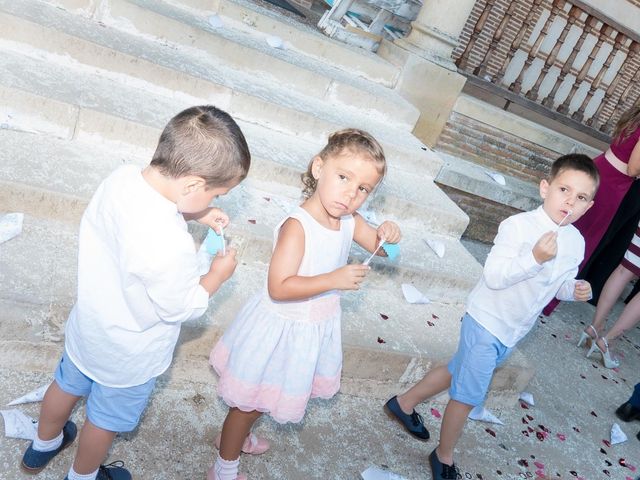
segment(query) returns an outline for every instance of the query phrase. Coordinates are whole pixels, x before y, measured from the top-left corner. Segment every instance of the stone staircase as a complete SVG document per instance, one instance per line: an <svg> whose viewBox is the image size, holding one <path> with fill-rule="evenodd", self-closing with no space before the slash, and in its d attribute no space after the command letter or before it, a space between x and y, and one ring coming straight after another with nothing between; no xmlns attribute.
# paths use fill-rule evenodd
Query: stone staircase
<svg viewBox="0 0 640 480"><path fill-rule="evenodd" d="M343 339L345 352L343 391L381 398L416 380L430 364L446 361L456 346L465 297L481 273L481 266L459 242L469 218L433 181L444 161L410 133L420 113L393 90L398 69L375 55L334 41L261 7L238 0L98 0L0 0L0 212L18 211L26 214L23 234L0 247L0 302L3 313L0 364L9 369L50 372L61 349L62 327L75 295L77 228L81 214L99 182L121 163L147 164L163 126L176 112L195 104L212 103L234 115L247 138L254 159L248 179L219 202L233 220L226 236L239 250L240 264L232 280L212 299L209 311L199 320L185 325L170 379L209 382L214 378L205 360L210 348L247 298L263 285L270 252L272 228L299 200L301 173L332 131L349 126L366 129L382 142L389 161L389 174L365 207L373 219L398 221L404 233L399 262L377 259L362 291L344 295ZM511 402L533 375L526 360L517 352L496 377L490 402ZM433 301L428 305L408 305L402 297L400 283L412 283ZM428 238L442 241L447 252L441 260L423 241ZM366 252L354 247L351 261L363 261ZM205 229L192 226L196 244L204 238Z"/></svg>

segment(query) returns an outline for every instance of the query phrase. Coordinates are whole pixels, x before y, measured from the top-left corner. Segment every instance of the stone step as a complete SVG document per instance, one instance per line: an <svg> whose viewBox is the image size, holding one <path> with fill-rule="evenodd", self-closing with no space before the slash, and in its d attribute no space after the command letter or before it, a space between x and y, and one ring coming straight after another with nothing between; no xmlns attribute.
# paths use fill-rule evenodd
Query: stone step
<svg viewBox="0 0 640 480"><path fill-rule="evenodd" d="M78 223L83 210L100 182L121 163L132 163L144 166L148 161L114 149L106 150L90 145L47 138L43 136L6 130L0 130L0 140L4 147L0 155L0 183L2 190L0 197L0 209L21 211L41 218L58 219ZM388 215L372 201L370 206L379 218L376 224L384 219L396 220L404 232L401 258L394 263L376 259L372 262L373 270L369 280L381 288L394 288L401 283L413 283L432 298L443 298L450 302L462 302L480 273L480 266L456 238L429 233L420 225L401 216ZM233 219L232 227L226 233L242 251L243 261L267 262L271 252L273 227L299 203L299 187L290 187L274 181L270 182L251 177L217 202ZM439 240L445 247L445 256L441 259L423 242L425 238ZM351 261L362 262L367 256L366 251L357 248ZM264 170L259 163L250 170L259 172ZM206 232L203 228L199 233L199 239L203 238ZM467 271L469 275L459 276L461 270Z"/></svg>
<svg viewBox="0 0 640 480"><path fill-rule="evenodd" d="M149 159L162 127L175 113L199 101L193 98L170 98L138 89L101 76L63 68L56 64L47 64L45 69L42 62L13 52L6 52L0 58L0 66L13 73L5 75L0 80L0 94L5 112L0 114L0 122L9 128L38 131L64 138L82 139L91 142L112 141L136 146ZM370 203L385 214L395 214L422 222L428 231L458 238L467 226L468 218L433 182L430 177L419 170L420 157L404 155L392 150L389 156L389 174ZM239 121L247 137L257 163L266 159L265 168L251 169L255 174L278 182L299 185L298 174L305 170L309 159L321 149L322 142L314 143L302 138L274 131L265 126ZM437 158L432 152L419 151L426 156ZM51 88L52 82L59 87ZM21 74L28 72L24 79Z"/></svg>
<svg viewBox="0 0 640 480"><path fill-rule="evenodd" d="M415 108L392 90L342 74L339 79L331 77L319 66L305 65L304 58L274 58L271 47L248 36L256 45L242 45L234 34L228 39L203 30L211 27L202 19L191 19L196 25L189 25L121 0L111 0L109 17L100 22L71 14L31 0L21 0L5 4L2 37L9 43L16 43L20 52L31 49L48 53L57 59L61 56L93 71L97 68L114 75L126 75L130 82L146 82L163 89L203 98L208 97L222 108L235 109L247 119L267 122L282 129L302 135L321 137L345 124L359 125L392 144L399 143L419 148L423 145L408 134L420 114ZM142 26L158 25L154 33L131 31L131 22L138 18ZM166 40L153 35L167 32L182 32L179 39L168 44ZM174 23L164 26L164 20Z"/></svg>
<svg viewBox="0 0 640 480"><path fill-rule="evenodd" d="M0 252L0 307L4 313L1 331L0 363L4 369L35 372L51 371L59 354L66 317L74 301L76 289L77 225L73 223L32 217L26 214L22 233L4 244ZM343 298L344 392L382 399L419 379L429 366L447 361L456 348L459 328L459 320L464 308L462 303L433 302L427 305L412 305L405 302L399 289L366 284L359 292L345 292ZM210 349L247 299L262 287L266 274L267 262L242 259L235 274L212 299L208 311L198 320L185 323L179 347L171 374L171 381L209 382L211 375L206 359ZM530 379L533 371L522 355L515 353L495 377L489 405L513 405L518 394Z"/></svg>

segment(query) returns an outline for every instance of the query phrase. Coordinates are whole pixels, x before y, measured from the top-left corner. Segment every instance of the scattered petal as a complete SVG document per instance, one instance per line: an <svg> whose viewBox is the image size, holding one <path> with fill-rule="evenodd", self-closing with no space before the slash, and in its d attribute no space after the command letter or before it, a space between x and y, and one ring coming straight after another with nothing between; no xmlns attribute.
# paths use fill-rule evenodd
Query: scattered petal
<svg viewBox="0 0 640 480"><path fill-rule="evenodd" d="M521 408L525 409L529 409L529 406L525 403L524 402L520 402L520 404Z"/></svg>
<svg viewBox="0 0 640 480"><path fill-rule="evenodd" d="M380 317L385 320L388 320L389 317L386 314L380 313Z"/></svg>
<svg viewBox="0 0 640 480"><path fill-rule="evenodd" d="M436 320L440 318L435 314L432 313L432 318Z"/></svg>
<svg viewBox="0 0 640 480"><path fill-rule="evenodd" d="M494 430L493 432L493 430L489 428L485 428L485 432L486 432L492 436L492 437L496 437L496 434Z"/></svg>
<svg viewBox="0 0 640 480"><path fill-rule="evenodd" d="M252 224L256 224L256 220L254 219L248 219L248 222Z"/></svg>
<svg viewBox="0 0 640 480"><path fill-rule="evenodd" d="M441 414L438 409L434 408L431 408L431 414L436 418L441 418Z"/></svg>
<svg viewBox="0 0 640 480"><path fill-rule="evenodd" d="M387 342L386 341L380 337L377 337L377 341L379 344L383 344Z"/></svg>
<svg viewBox="0 0 640 480"><path fill-rule="evenodd" d="M546 466L542 463L538 461L535 461L534 464L538 469L544 469L545 467Z"/></svg>
<svg viewBox="0 0 640 480"><path fill-rule="evenodd" d="M604 445L608 447L609 448L611 447L611 443L608 440L604 439L602 441Z"/></svg>
<svg viewBox="0 0 640 480"><path fill-rule="evenodd" d="M427 324L431 327L433 327L435 324L433 322L429 321L427 321Z"/></svg>
<svg viewBox="0 0 640 480"><path fill-rule="evenodd" d="M564 441L566 440L566 436L565 435L561 433L557 433L556 435L557 437L560 441Z"/></svg>
<svg viewBox="0 0 640 480"><path fill-rule="evenodd" d="M271 199L270 197L263 197L264 200L268 202L272 200Z"/></svg>
<svg viewBox="0 0 640 480"><path fill-rule="evenodd" d="M590 413L592 416L597 417L599 416L592 410Z"/></svg>
<svg viewBox="0 0 640 480"><path fill-rule="evenodd" d="M580 376L582 379L586 379L586 376L584 374L580 374Z"/></svg>
<svg viewBox="0 0 640 480"><path fill-rule="evenodd" d="M521 459L517 461L517 464L524 467L528 467L529 465L527 460L525 459Z"/></svg>

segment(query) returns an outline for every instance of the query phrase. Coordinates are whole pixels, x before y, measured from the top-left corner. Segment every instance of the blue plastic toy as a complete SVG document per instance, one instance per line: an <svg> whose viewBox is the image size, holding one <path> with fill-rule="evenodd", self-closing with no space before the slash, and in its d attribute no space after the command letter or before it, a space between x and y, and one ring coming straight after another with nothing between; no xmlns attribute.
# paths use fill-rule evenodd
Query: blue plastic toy
<svg viewBox="0 0 640 480"><path fill-rule="evenodd" d="M205 244L207 252L212 255L216 255L219 251L225 252L225 243L224 236L220 235L211 228L209 228L207 235L205 239Z"/></svg>

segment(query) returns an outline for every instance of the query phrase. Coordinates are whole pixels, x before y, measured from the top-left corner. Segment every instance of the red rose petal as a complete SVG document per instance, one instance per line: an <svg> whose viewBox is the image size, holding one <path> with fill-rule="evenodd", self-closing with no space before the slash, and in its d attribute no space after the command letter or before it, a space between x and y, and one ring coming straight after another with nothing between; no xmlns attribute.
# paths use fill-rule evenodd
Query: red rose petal
<svg viewBox="0 0 640 480"><path fill-rule="evenodd" d="M254 219L248 219L248 222L252 224L256 224L256 220Z"/></svg>
<svg viewBox="0 0 640 480"><path fill-rule="evenodd" d="M435 324L433 322L429 321L427 321L427 324L431 327L433 327Z"/></svg>
<svg viewBox="0 0 640 480"><path fill-rule="evenodd" d="M431 414L436 418L441 418L441 414L438 409L434 408L431 408Z"/></svg>
<svg viewBox="0 0 640 480"><path fill-rule="evenodd" d="M604 439L602 441L604 445L608 447L609 448L611 447L611 443L608 440Z"/></svg>
<svg viewBox="0 0 640 480"><path fill-rule="evenodd" d="M266 201L270 201L271 200L270 197L264 197L262 198Z"/></svg>
<svg viewBox="0 0 640 480"><path fill-rule="evenodd" d="M543 468L544 470L545 466L543 463L536 461L535 460L534 464L537 468L542 470Z"/></svg>
<svg viewBox="0 0 640 480"><path fill-rule="evenodd" d="M382 313L380 313L381 318L385 320L387 320L389 317L386 315Z"/></svg>
<svg viewBox="0 0 640 480"><path fill-rule="evenodd" d="M435 314L432 313L432 318L436 320L440 318Z"/></svg>
<svg viewBox="0 0 640 480"><path fill-rule="evenodd" d="M485 432L489 433L492 437L496 437L496 433L491 429L489 428L485 428Z"/></svg>
<svg viewBox="0 0 640 480"><path fill-rule="evenodd" d="M377 337L377 342L381 344L386 343L386 341L380 337Z"/></svg>
<svg viewBox="0 0 640 480"><path fill-rule="evenodd" d="M565 435L561 433L557 433L556 435L557 437L560 441L564 441L566 440L566 436Z"/></svg>
<svg viewBox="0 0 640 480"><path fill-rule="evenodd" d="M595 417L599 417L598 416L594 411L591 411L590 414Z"/></svg>
<svg viewBox="0 0 640 480"><path fill-rule="evenodd" d="M520 401L521 408L525 409L529 409L529 407L526 403L521 401L521 403Z"/></svg>

